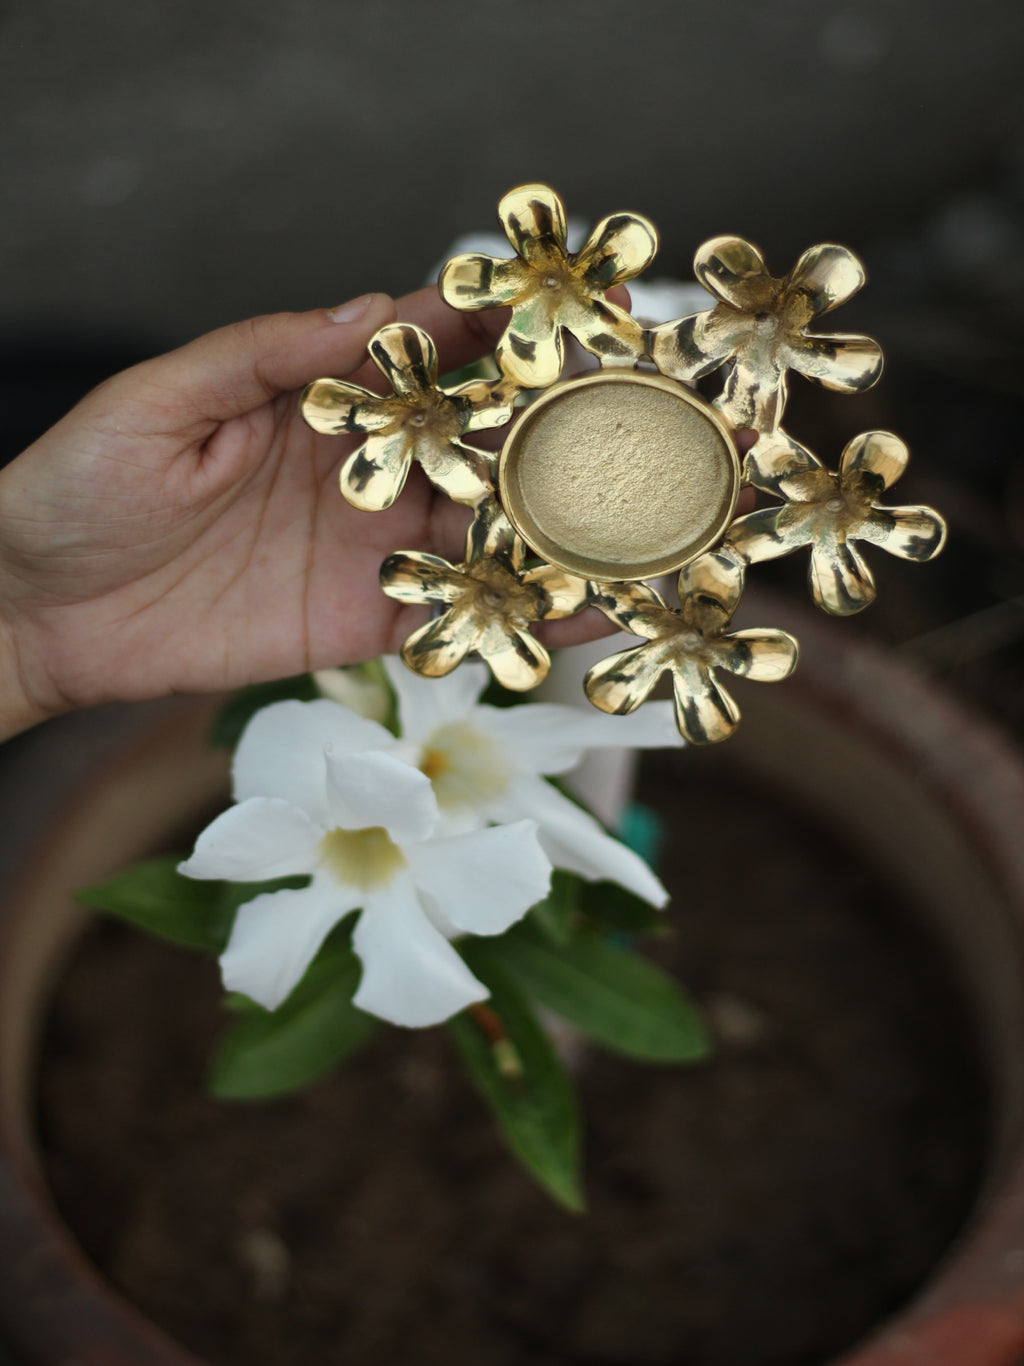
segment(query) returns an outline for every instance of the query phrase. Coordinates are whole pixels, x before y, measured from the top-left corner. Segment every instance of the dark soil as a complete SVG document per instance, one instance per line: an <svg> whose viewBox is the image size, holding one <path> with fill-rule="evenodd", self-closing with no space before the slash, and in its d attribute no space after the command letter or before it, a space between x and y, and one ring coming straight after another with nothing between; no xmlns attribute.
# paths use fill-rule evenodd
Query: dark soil
<svg viewBox="0 0 1024 1366"><path fill-rule="evenodd" d="M456 1068L442 1032L383 1034L354 1064L294 1099L238 1106L205 1098L202 1072L221 1019L214 966L106 925L85 940L55 1001L42 1079L42 1126L55 1198L86 1249L127 1296L198 1354L225 1366L294 1366L343 1361L350 1366L656 1366L821 1366L908 1299L968 1216L983 1164L986 1099L962 1013L946 973L896 894L855 850L844 849L772 796L728 786L727 771L680 756L648 760L641 797L662 811L667 827L664 874L674 893L673 937L658 946L706 1009L719 1043L714 1060L691 1068L644 1067L596 1054L582 1065L589 1213L577 1218L557 1209L507 1158L480 1103Z"/></svg>

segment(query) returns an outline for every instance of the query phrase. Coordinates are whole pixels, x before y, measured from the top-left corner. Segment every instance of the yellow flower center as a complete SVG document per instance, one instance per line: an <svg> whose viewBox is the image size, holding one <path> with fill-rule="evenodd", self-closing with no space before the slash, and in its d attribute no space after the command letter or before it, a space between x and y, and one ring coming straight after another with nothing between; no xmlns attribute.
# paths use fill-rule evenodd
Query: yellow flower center
<svg viewBox="0 0 1024 1366"><path fill-rule="evenodd" d="M487 733L466 721L448 723L434 731L424 746L418 767L431 781L439 806L450 811L455 808L478 807L502 793L511 779L512 771L501 744Z"/></svg>
<svg viewBox="0 0 1024 1366"><path fill-rule="evenodd" d="M320 843L320 857L339 881L366 891L389 882L395 873L405 865L405 857L383 827L374 827L350 832L336 827L325 834Z"/></svg>

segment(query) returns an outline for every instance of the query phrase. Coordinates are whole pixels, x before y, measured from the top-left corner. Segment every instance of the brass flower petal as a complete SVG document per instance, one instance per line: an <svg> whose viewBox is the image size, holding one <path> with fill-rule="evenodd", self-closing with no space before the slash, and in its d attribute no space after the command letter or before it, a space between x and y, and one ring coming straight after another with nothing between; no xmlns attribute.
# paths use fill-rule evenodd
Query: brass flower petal
<svg viewBox="0 0 1024 1366"><path fill-rule="evenodd" d="M599 709L615 714L631 712L645 700L665 671L672 673L676 720L681 733L692 744L717 743L732 734L741 719L738 707L716 678L718 669L758 681L778 681L788 676L797 665L797 642L785 632L772 629L726 632L743 588L743 564L727 551L707 553L682 570L679 577L680 609L671 609L648 584L593 584L591 601L621 628L644 637L645 643L610 656L590 669L585 679L586 694Z"/></svg>
<svg viewBox="0 0 1024 1366"><path fill-rule="evenodd" d="M831 244L819 244L808 249L801 255L789 278L789 289L802 292L815 313L825 313L846 302L862 288L866 281L866 274L861 263L847 248Z"/></svg>
<svg viewBox="0 0 1024 1366"><path fill-rule="evenodd" d="M694 271L700 283L720 301L741 312L756 312L770 302L769 277L764 259L757 247L741 238L723 236L707 240L697 251L694 260Z"/></svg>
<svg viewBox="0 0 1024 1366"><path fill-rule="evenodd" d="M733 555L719 551L711 551L699 557L680 571L677 584L683 618L702 630L709 629L714 630L728 622L738 605L744 586L743 565Z"/></svg>
<svg viewBox="0 0 1024 1366"><path fill-rule="evenodd" d="M361 434L383 430L393 425L400 406L394 401L389 401L358 386L333 379L318 379L306 386L301 398L301 410L303 418L316 431L326 435Z"/></svg>
<svg viewBox="0 0 1024 1366"><path fill-rule="evenodd" d="M846 334L836 334L828 337L804 337L802 346L791 351L788 361L789 366L810 380L837 391L849 393L859 393L870 387L877 379L881 371L881 353L877 343L868 337Z"/></svg>
<svg viewBox="0 0 1024 1366"><path fill-rule="evenodd" d="M346 500L365 511L379 511L391 506L403 488L413 459L418 460L430 480L453 500L474 507L495 490L496 456L463 443L459 438L467 432L504 424L512 418L515 390L507 381L490 382L477 380L447 390L438 386L438 358L432 339L413 324L399 323L382 328L370 341L370 354L392 388L393 396L383 397L354 385L331 379L316 380L302 393L301 412L312 429L325 434L361 433L368 439L344 462L339 483Z"/></svg>
<svg viewBox="0 0 1024 1366"><path fill-rule="evenodd" d="M591 585L591 601L624 630L650 640L656 640L662 632L666 604L660 595L647 583L638 581ZM627 653L635 653L633 646Z"/></svg>
<svg viewBox="0 0 1024 1366"><path fill-rule="evenodd" d="M426 677L439 677L451 672L469 653L477 653L489 666L496 679L510 690L523 691L542 683L550 667L550 656L528 629L537 621L571 615L588 604L588 584L547 565L524 571L525 547L507 522L490 524L492 551L467 560L462 566L453 566L442 558L417 552L401 552L388 556L381 568L382 591L401 602L443 605L442 614L407 637L401 656L410 669Z"/></svg>
<svg viewBox="0 0 1024 1366"><path fill-rule="evenodd" d="M380 511L390 506L404 487L413 458L415 439L403 424L397 428L371 434L363 445L351 454L343 465L340 475L340 488L347 501L364 511Z"/></svg>
<svg viewBox="0 0 1024 1366"><path fill-rule="evenodd" d="M442 677L453 671L465 658L474 644L474 638L463 622L454 620L445 614L413 632L406 640L401 651L403 660L409 668L425 677ZM383 578L387 565L387 561L382 567L382 586L385 592L390 591Z"/></svg>
<svg viewBox="0 0 1024 1366"><path fill-rule="evenodd" d="M625 282L639 275L651 264L658 247L657 232L646 219L632 214L621 213L607 216L593 230L583 247L576 255L576 264L589 289L606 289Z"/></svg>
<svg viewBox="0 0 1024 1366"><path fill-rule="evenodd" d="M386 592L391 597L405 604L452 604L462 596L464 588L460 571L443 558L423 552L410 552L392 554L386 562L388 569Z"/></svg>
<svg viewBox="0 0 1024 1366"><path fill-rule="evenodd" d="M456 255L442 270L438 286L446 302L459 309L472 311L499 306L512 306L512 319L494 354L505 377L523 388L544 388L559 379L564 359L562 329L569 331L585 348L606 364L633 365L644 352L644 330L628 313L605 300L606 289L633 278L649 265L657 249L657 232L647 220L632 214L613 214L598 224L579 253L569 253L566 243L566 217L561 199L547 186L532 184L512 189L499 204L499 216L518 259L505 261L480 254Z"/></svg>
<svg viewBox="0 0 1024 1366"><path fill-rule="evenodd" d="M527 184L512 189L500 200L498 214L511 245L521 259L531 265L545 263L554 256L565 253L567 222L563 202L551 188L540 184Z"/></svg>
<svg viewBox="0 0 1024 1366"><path fill-rule="evenodd" d="M529 268L518 259L503 261L485 254L469 253L453 257L444 266L439 283L442 295L449 304L464 311L477 311L488 308L509 306L527 289L530 279Z"/></svg>
<svg viewBox="0 0 1024 1366"><path fill-rule="evenodd" d="M712 238L697 251L694 268L699 280L719 301L712 309L651 330L648 347L658 367L670 377L690 382L728 363L732 366L716 405L733 425L770 433L778 428L787 396L787 371L793 368L814 382L844 392L861 392L877 381L883 357L877 343L865 336L807 333L807 326L851 297L865 281L863 266L847 248L825 243L805 251L788 277L771 277L759 249L739 237Z"/></svg>
<svg viewBox="0 0 1024 1366"><path fill-rule="evenodd" d="M887 507L877 501L904 470L910 455L903 441L888 432L868 432L854 438L843 451L838 473L829 472L815 455L782 432L761 438L748 455L746 471L751 484L786 500L781 506L761 509L736 520L729 529L725 546L749 563L772 559L811 546L809 581L814 602L832 615L851 615L865 608L876 596L872 575L853 543L861 541L876 544L896 556L917 562L929 561L941 551L946 537L946 525L938 513L927 507Z"/></svg>
<svg viewBox="0 0 1024 1366"><path fill-rule="evenodd" d="M436 385L439 365L435 346L428 334L411 324L393 324L380 329L370 340L368 348L371 357L398 397L420 403L430 394Z"/></svg>
<svg viewBox="0 0 1024 1366"><path fill-rule="evenodd" d="M878 493L892 486L906 470L909 459L909 452L904 442L892 434L884 431L870 431L854 438L845 447L840 460L840 473L844 478L860 474L867 483L874 479Z"/></svg>

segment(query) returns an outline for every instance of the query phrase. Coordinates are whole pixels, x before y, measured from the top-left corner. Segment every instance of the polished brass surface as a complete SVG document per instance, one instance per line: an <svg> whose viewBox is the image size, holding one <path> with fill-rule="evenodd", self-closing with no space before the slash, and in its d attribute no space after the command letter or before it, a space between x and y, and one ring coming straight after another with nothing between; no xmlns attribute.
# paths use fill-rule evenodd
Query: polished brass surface
<svg viewBox="0 0 1024 1366"><path fill-rule="evenodd" d="M773 629L726 631L743 589L743 570L736 558L727 552L709 552L683 569L678 577L679 609L670 608L661 596L645 583L595 585L591 599L618 627L644 638L645 643L609 656L588 670L584 685L588 698L600 709L613 714L630 713L647 698L664 672L672 674L676 721L683 736L694 745L711 744L730 737L740 720L740 712L731 696L715 678L718 670L759 681L778 681L788 676L797 665L798 643L785 632Z"/></svg>
<svg viewBox="0 0 1024 1366"><path fill-rule="evenodd" d="M850 615L861 611L876 597L872 574L852 542L874 543L897 557L926 563L940 552L946 540L946 523L934 509L921 506L888 507L877 501L904 471L910 455L905 444L893 434L875 430L856 437L844 448L837 474L827 470L815 455L782 432L760 439L746 457L746 477L755 487L785 500L782 505L758 510L737 520L729 530L726 544L749 563L780 557L810 545L809 585L816 604L831 615Z"/></svg>
<svg viewBox="0 0 1024 1366"><path fill-rule="evenodd" d="M362 510L377 511L388 508L402 491L413 459L417 459L432 482L456 502L474 506L495 489L494 454L467 445L458 438L468 432L502 425L511 419L516 388L504 381L475 380L452 389L439 388L437 351L431 338L415 325L400 323L383 328L370 340L370 355L392 387L393 397L382 397L353 384L326 377L308 385L299 401L303 417L314 430L326 434L359 433L368 439L346 460L340 475L341 491L348 501Z"/></svg>
<svg viewBox="0 0 1024 1366"><path fill-rule="evenodd" d="M453 257L440 272L439 288L446 302L462 311L511 306L511 321L496 349L496 359L504 375L522 388L540 388L554 383L561 374L564 357L562 333L564 328L605 365L633 365L645 351L644 329L625 310L606 301L606 289L640 275L654 257L658 242L656 230L646 219L625 212L609 216L596 226L579 253L568 252L566 218L562 201L548 186L529 184L512 189L499 203L499 219L518 256L507 261L477 253Z"/></svg>
<svg viewBox="0 0 1024 1366"><path fill-rule="evenodd" d="M724 740L739 723L739 709L717 678L722 672L766 682L785 678L797 664L797 643L782 630L728 630L752 564L810 547L810 593L825 612L849 616L871 603L876 587L855 543L873 543L906 560L927 561L943 548L946 524L930 507L887 507L880 500L906 467L907 447L888 432L867 432L848 443L835 474L782 429L789 370L842 393L857 394L878 380L882 351L869 337L812 330L865 283L863 266L847 248L828 243L807 249L786 277L771 276L757 247L738 237L714 237L697 251L694 271L715 302L703 312L646 331L626 310L607 301L607 289L636 277L654 259L658 233L644 217L620 213L602 219L578 252L569 252L563 202L550 187L529 183L503 197L498 213L516 256L506 260L477 253L454 256L440 272L440 294L457 310L508 308L511 315L490 367L498 376L443 389L433 341L410 323L385 327L370 341L370 354L392 388L385 397L337 379L316 379L302 394L302 415L317 432L366 437L341 468L341 492L360 510L383 511L399 496L414 459L443 494L473 511L461 565L418 551L395 552L381 566L382 590L400 603L432 605L436 616L408 637L401 653L408 667L427 677L442 677L475 653L509 689L528 690L545 678L551 660L531 631L536 621L573 614L590 603L643 642L595 664L585 678L586 695L603 711L625 714L640 705L664 673L672 674L678 728L694 745ZM500 456L462 441L466 433L510 423L527 390L536 391L507 433ZM565 331L600 361L600 368L564 381ZM680 607L673 608L644 580L679 568ZM741 482L779 501L733 520ZM722 391L710 405L687 386L722 370ZM740 427L759 433L740 468L734 437Z"/></svg>
<svg viewBox="0 0 1024 1366"><path fill-rule="evenodd" d="M866 336L842 334L821 335L806 330L812 323L856 294L866 279L862 263L845 247L826 243L806 250L787 277L771 277L759 250L742 238L718 237L704 243L695 256L694 270L702 285L719 301L712 309L654 328L649 335L650 352L662 373L690 382L730 364L723 391L715 404L733 426L767 432L779 427L787 395L787 371L792 368L818 384L844 392L859 393L874 384L882 370L882 353L878 344Z"/></svg>
<svg viewBox="0 0 1024 1366"><path fill-rule="evenodd" d="M550 389L525 409L506 438L499 464L500 497L506 512L526 542L547 561L580 576L603 580L642 579L677 569L716 543L733 517L740 481L739 460L728 431L706 403L685 387L656 374L613 370L591 372Z"/></svg>
<svg viewBox="0 0 1024 1366"><path fill-rule="evenodd" d="M508 521L496 514L489 523L486 549L458 567L435 555L418 552L400 552L390 555L381 566L381 585L385 594L405 604L431 604L442 608L441 614L409 636L402 648L402 658L412 670L426 677L442 677L450 672L473 651L486 662L497 680L510 690L525 691L540 684L550 669L549 652L530 634L530 626L541 619L571 616L587 604L588 584L547 564L526 570L525 546Z"/></svg>

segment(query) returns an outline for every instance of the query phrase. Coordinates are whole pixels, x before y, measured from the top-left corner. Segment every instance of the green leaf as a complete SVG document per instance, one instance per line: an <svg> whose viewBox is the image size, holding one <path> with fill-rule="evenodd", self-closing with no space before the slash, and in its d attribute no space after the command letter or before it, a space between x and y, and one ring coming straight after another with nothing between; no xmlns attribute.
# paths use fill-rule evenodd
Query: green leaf
<svg viewBox="0 0 1024 1366"><path fill-rule="evenodd" d="M515 706L530 705L525 702L522 691L515 691L507 688L491 675L479 699L479 703L504 709Z"/></svg>
<svg viewBox="0 0 1024 1366"><path fill-rule="evenodd" d="M587 917L598 924L628 934L663 934L668 931L663 915L642 898L613 882L582 882L578 892L578 909Z"/></svg>
<svg viewBox="0 0 1024 1366"><path fill-rule="evenodd" d="M108 880L77 891L76 898L84 904L126 920L160 937L183 946L219 953L227 942L236 907L225 902L222 882L188 879L176 871L181 856L163 856L132 866Z"/></svg>
<svg viewBox="0 0 1024 1366"><path fill-rule="evenodd" d="M382 722L387 730L396 737L400 734L400 721L398 713L398 700L381 658L377 658L365 662L359 666L366 679L379 687L388 700L387 713Z"/></svg>
<svg viewBox="0 0 1024 1366"><path fill-rule="evenodd" d="M248 722L257 711L274 702L292 699L307 701L317 699L320 695L311 675L305 674L292 678L251 685L234 694L219 712L212 725L208 740L214 746L232 749L236 746Z"/></svg>
<svg viewBox="0 0 1024 1366"><path fill-rule="evenodd" d="M464 1012L448 1022L447 1028L476 1088L491 1107L504 1138L520 1162L557 1201L574 1212L585 1208L580 1185L579 1123L572 1083L528 1003L504 969L494 946L478 939L458 945L471 970L491 990L491 998L476 1014ZM502 1039L490 1038L481 1022L491 1019L501 1027Z"/></svg>
<svg viewBox="0 0 1024 1366"><path fill-rule="evenodd" d="M75 897L84 904L127 921L159 937L181 946L219 954L227 943L238 907L258 895L288 888L295 889L308 885L309 877L296 876L257 883L236 883L188 878L176 871L182 855L165 855L134 865L104 882L79 890Z"/></svg>
<svg viewBox="0 0 1024 1366"><path fill-rule="evenodd" d="M547 897L532 907L529 914L535 925L555 944L561 946L568 944L571 940L579 906L579 891L582 881L578 875L556 868L552 874L551 886Z"/></svg>
<svg viewBox="0 0 1024 1366"><path fill-rule="evenodd" d="M259 1099L285 1094L302 1088L352 1054L375 1033L377 1022L354 1006L350 999L358 984L361 969L346 933L335 932L325 943L302 980L283 1004L272 1012L233 996L230 1004L233 1020L220 1040L212 1065L208 1085L212 1094L223 1099Z"/></svg>
<svg viewBox="0 0 1024 1366"><path fill-rule="evenodd" d="M525 923L512 930L496 943L504 964L528 993L590 1037L611 1050L639 1060L667 1062L692 1061L706 1056L710 1045L699 1013L674 979L641 956L594 933L580 934L566 947L556 948Z"/></svg>

